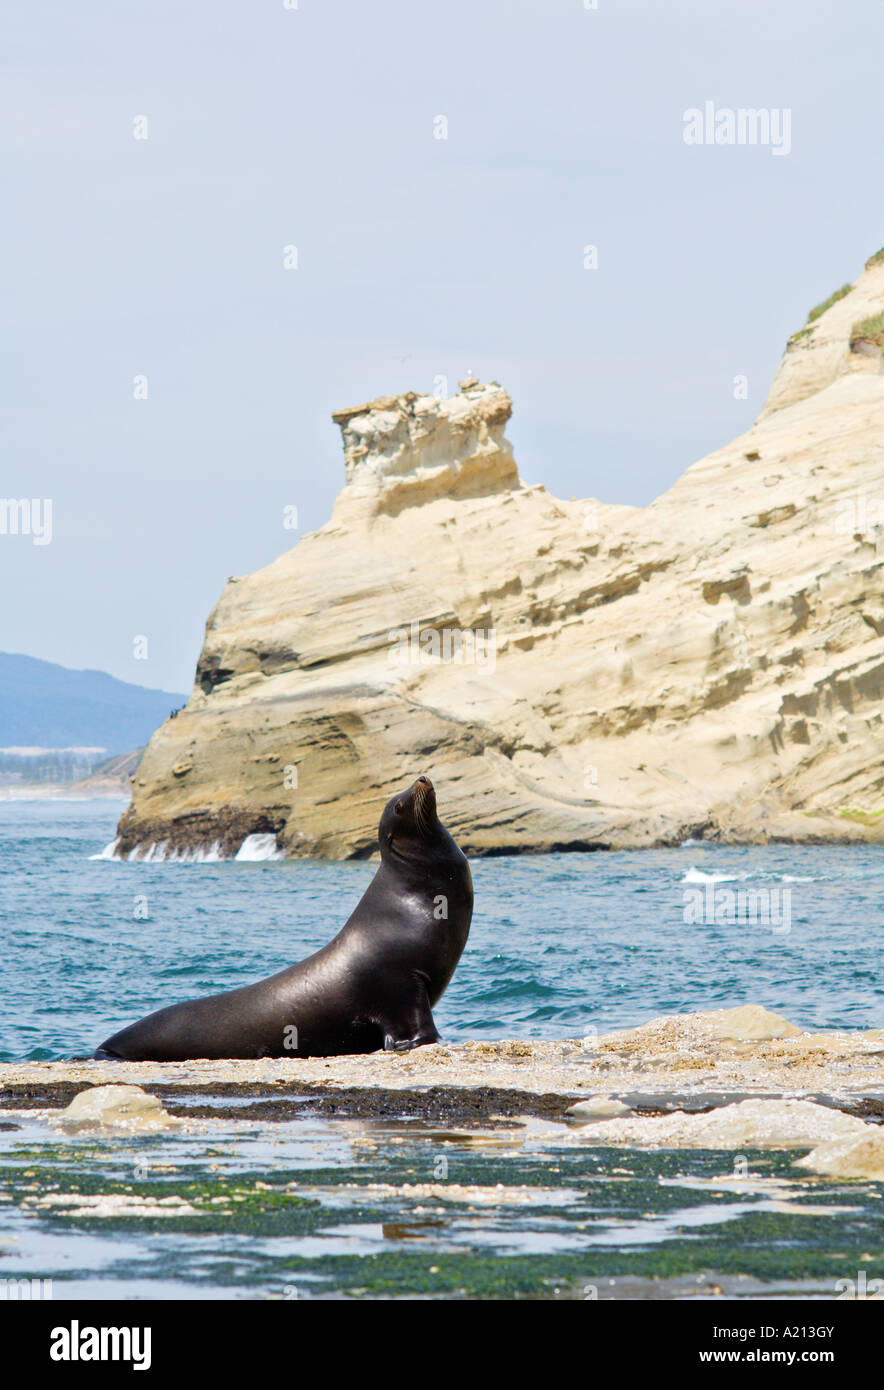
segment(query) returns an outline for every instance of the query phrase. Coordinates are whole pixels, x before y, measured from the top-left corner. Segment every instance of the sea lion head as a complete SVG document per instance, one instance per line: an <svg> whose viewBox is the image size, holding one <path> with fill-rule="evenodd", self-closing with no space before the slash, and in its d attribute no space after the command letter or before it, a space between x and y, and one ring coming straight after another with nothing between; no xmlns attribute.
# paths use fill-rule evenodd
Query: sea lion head
<svg viewBox="0 0 884 1390"><path fill-rule="evenodd" d="M421 774L409 788L390 799L385 808L379 824L378 837L382 856L393 849L407 853L409 846L419 847L422 843L432 840L439 830L435 791L432 783L427 776Z"/></svg>

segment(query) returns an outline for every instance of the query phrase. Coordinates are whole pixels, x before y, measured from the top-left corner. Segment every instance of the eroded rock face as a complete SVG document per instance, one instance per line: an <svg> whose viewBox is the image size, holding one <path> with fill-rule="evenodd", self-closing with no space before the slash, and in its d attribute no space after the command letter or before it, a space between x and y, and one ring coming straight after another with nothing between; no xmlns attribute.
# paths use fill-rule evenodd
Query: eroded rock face
<svg viewBox="0 0 884 1390"><path fill-rule="evenodd" d="M746 434L689 468L672 489L644 509L554 499L541 487L521 484L504 430L512 406L502 387L469 383L448 401L407 393L339 412L347 478L329 523L266 568L228 584L208 621L193 694L185 709L156 732L141 763L119 835L122 855L165 841L168 852L218 845L231 855L248 835L274 835L288 855L346 856L371 853L384 799L424 770L434 777L445 822L468 852L661 845L695 835L732 841L882 839L884 770L881 759L884 682L884 382L878 357L851 349L852 325L884 307L884 264L874 258L857 283L789 347L761 417Z"/></svg>
<svg viewBox="0 0 884 1390"><path fill-rule="evenodd" d="M332 418L341 427L344 441L346 484L334 507L337 520L349 514L394 514L406 507L419 506L435 498L483 496L520 486L512 449L502 433L513 409L508 393L496 384L481 386L476 382L446 400L410 392L398 397L391 396L334 413Z"/></svg>
<svg viewBox="0 0 884 1390"><path fill-rule="evenodd" d="M762 419L777 411L805 400L842 378L854 374L878 374L881 370L882 348L863 334L861 326L884 309L884 255L879 252L866 263L865 271L848 293L836 299L829 309L794 334L777 372L762 413Z"/></svg>

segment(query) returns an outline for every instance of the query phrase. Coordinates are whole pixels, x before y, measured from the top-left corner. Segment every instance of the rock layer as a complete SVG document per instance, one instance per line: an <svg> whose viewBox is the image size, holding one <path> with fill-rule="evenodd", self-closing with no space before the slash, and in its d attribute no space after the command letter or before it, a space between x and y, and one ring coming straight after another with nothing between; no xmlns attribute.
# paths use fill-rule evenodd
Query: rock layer
<svg viewBox="0 0 884 1390"><path fill-rule="evenodd" d="M882 536L884 532L884 385L880 347L852 330L884 307L884 263L874 256L854 287L791 340L765 406L749 432L689 468L671 490L644 509L558 499L520 480L504 430L512 405L501 386L468 383L448 401L407 392L339 412L347 477L328 524L254 575L230 580L207 623L193 694L184 710L157 730L143 758L120 829L119 853L218 846L231 855L249 834L274 834L287 855L342 857L371 853L383 801L423 770L434 776L444 821L469 853L666 845L691 835L730 841L874 839L884 834Z"/></svg>

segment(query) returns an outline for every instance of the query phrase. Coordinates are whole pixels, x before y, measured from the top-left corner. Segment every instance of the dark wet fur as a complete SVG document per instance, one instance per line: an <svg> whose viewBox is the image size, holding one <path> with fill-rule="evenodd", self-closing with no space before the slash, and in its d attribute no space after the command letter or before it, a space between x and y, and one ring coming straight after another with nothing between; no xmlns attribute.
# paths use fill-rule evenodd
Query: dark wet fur
<svg viewBox="0 0 884 1390"><path fill-rule="evenodd" d="M261 982L232 991L169 1006L116 1033L96 1050L96 1059L174 1061L196 1058L240 1058L322 1056L365 1053L381 1049L402 1050L439 1040L431 1010L449 982L468 937L474 894L467 860L438 818L435 792L428 778L422 777L386 805L379 826L381 864L352 915L330 943L306 959ZM439 901L445 902L447 916L438 916Z"/></svg>

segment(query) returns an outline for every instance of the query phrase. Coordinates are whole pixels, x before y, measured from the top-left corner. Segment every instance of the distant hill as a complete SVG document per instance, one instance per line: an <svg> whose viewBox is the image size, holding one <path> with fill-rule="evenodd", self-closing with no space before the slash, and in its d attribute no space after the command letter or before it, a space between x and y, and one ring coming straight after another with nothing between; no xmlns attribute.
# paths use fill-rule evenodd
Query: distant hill
<svg viewBox="0 0 884 1390"><path fill-rule="evenodd" d="M75 670L24 655L0 653L0 747L79 748L104 748L110 756L143 747L171 710L185 704L188 696L151 689L122 681L98 670Z"/></svg>

